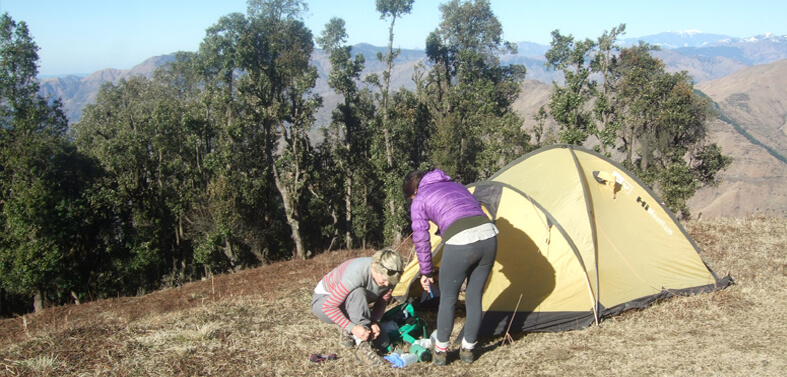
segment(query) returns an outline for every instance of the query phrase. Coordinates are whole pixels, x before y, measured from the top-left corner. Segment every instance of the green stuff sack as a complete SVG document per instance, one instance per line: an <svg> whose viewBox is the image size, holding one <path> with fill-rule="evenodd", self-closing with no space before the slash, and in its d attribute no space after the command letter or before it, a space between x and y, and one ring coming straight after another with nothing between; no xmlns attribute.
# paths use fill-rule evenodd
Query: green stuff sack
<svg viewBox="0 0 787 377"><path fill-rule="evenodd" d="M427 331L425 322L419 317L410 303L406 302L395 307L387 311L383 316L382 321L389 321L393 322L397 325L398 329L387 333L389 339L392 344L399 341L404 341L413 344L418 338L427 337Z"/></svg>

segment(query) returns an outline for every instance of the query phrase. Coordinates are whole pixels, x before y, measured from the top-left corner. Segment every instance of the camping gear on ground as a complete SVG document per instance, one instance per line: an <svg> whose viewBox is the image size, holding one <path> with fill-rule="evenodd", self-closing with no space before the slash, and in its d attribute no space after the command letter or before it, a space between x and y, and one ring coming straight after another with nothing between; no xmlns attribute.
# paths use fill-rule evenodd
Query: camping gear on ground
<svg viewBox="0 0 787 377"><path fill-rule="evenodd" d="M418 356L412 353L403 353L394 352L387 356L384 356L384 359L390 362L392 367L403 368L408 366L414 364L419 361Z"/></svg>
<svg viewBox="0 0 787 377"><path fill-rule="evenodd" d="M388 336L390 342L387 351L392 351L396 343L406 342L410 344L409 352L403 354L398 350L393 352L384 358L393 364L394 367L403 367L419 361L424 362L431 361L431 353L429 349L431 343L428 339L424 339L427 335L426 323L419 317L410 301L404 303L394 307L386 312L381 321L381 331L385 331Z"/></svg>
<svg viewBox="0 0 787 377"><path fill-rule="evenodd" d="M413 354L417 356L418 361L422 362L426 362L431 361L431 352L429 348L425 348L421 346L417 342L410 345L409 353Z"/></svg>
<svg viewBox="0 0 787 377"><path fill-rule="evenodd" d="M482 304L484 315L479 335L541 331L559 331L583 328L628 309L643 308L658 300L677 295L714 291L732 284L731 276L720 278L702 261L699 249L672 213L642 181L618 164L595 152L577 146L553 145L528 154L506 166L487 180L467 185L499 230L497 259L485 288ZM414 259L407 266L393 294L399 301L422 294L418 262ZM433 262L438 268L444 246L439 236L432 236ZM430 235L437 231L433 223Z"/></svg>
<svg viewBox="0 0 787 377"><path fill-rule="evenodd" d="M381 323L388 321L396 324L396 327L391 328L386 325L388 338L391 345L399 341L404 341L411 344L419 338L426 336L426 325L424 321L416 315L415 310L410 302L406 302L396 306L385 313L382 318Z"/></svg>
<svg viewBox="0 0 787 377"><path fill-rule="evenodd" d="M413 344L413 345L417 345L425 349L430 349L433 343L432 343L431 339L427 338L423 338L421 339L417 339Z"/></svg>
<svg viewBox="0 0 787 377"><path fill-rule="evenodd" d="M381 320L380 324L379 322L381 332L387 334L391 334L397 332L398 332L399 328L400 325L394 321L390 320ZM390 342L390 337L389 340Z"/></svg>

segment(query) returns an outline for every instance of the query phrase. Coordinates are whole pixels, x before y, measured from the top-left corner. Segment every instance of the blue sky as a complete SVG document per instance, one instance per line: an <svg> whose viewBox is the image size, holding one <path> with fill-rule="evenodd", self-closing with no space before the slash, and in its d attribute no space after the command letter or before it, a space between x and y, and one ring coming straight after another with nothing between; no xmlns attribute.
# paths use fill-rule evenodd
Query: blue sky
<svg viewBox="0 0 787 377"><path fill-rule="evenodd" d="M208 28L224 15L235 12L246 13L246 0L124 0L0 0L0 13L8 12L15 21L25 21L39 49L39 72L41 76L91 73L105 68L128 69L150 57L180 51L196 51ZM778 35L787 35L787 1L760 0L740 1L670 0L654 1L573 1L491 0L492 9L503 25L505 39L512 42L529 41L547 45L550 40L550 32L556 29L579 38L595 38L620 23L627 23L626 37L641 37L667 31L684 31L693 30L736 37L748 37L768 32ZM379 17L373 0L308 0L310 9L304 20L316 37L331 17L337 16L345 20L351 44L365 42L380 46L387 45L388 23ZM403 48L422 48L427 35L437 27L440 21L439 5L448 0L415 0L412 12L398 20L395 29L395 46Z"/></svg>

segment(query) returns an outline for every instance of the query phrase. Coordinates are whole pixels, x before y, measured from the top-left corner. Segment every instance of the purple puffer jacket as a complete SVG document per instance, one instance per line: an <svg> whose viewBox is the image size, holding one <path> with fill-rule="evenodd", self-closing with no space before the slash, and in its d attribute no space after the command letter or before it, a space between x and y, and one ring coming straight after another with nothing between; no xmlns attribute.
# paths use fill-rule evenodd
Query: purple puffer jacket
<svg viewBox="0 0 787 377"><path fill-rule="evenodd" d="M458 219L473 216L485 216L478 202L463 185L451 181L449 176L441 170L436 169L425 174L419 184L417 192L410 209L414 242L421 273L430 276L433 272L429 227L429 220L437 224L439 235Z"/></svg>

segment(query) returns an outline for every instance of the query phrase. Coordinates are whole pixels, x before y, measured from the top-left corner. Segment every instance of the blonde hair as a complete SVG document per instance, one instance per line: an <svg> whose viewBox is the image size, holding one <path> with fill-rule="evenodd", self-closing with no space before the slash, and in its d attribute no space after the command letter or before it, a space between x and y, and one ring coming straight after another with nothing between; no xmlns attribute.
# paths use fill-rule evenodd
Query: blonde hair
<svg viewBox="0 0 787 377"><path fill-rule="evenodd" d="M392 285L396 285L400 280L403 269L403 262L400 255L394 249L383 249L376 252L372 257L372 267L374 271L382 275ZM394 275L389 275L389 271L396 271Z"/></svg>

